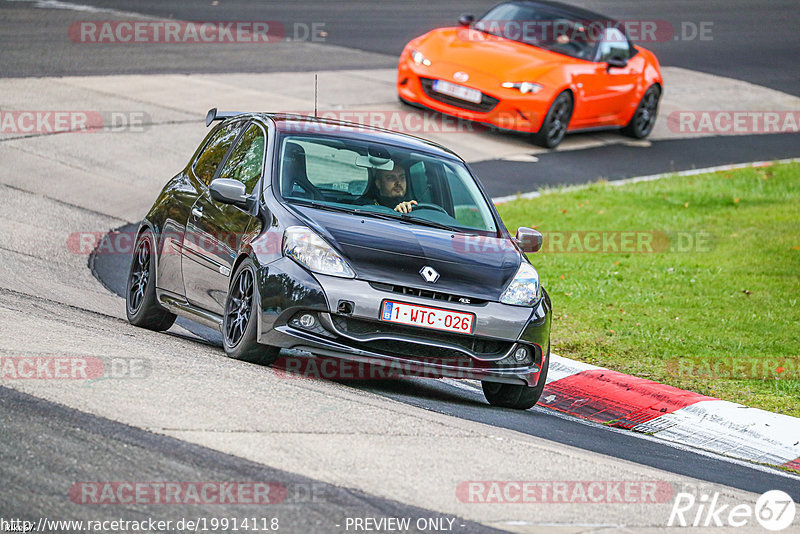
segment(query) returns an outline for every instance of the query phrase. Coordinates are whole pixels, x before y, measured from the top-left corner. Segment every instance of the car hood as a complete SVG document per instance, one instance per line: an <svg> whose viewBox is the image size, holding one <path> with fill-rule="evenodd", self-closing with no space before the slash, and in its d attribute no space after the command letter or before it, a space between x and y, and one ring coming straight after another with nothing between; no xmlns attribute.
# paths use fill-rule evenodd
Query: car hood
<svg viewBox="0 0 800 534"><path fill-rule="evenodd" d="M344 256L356 273L357 278L367 281L398 285L488 300L497 301L518 268L521 260L519 253L509 239L484 237L457 233L416 225L301 207L297 209L312 227ZM426 282L420 273L424 267L432 267L440 275L435 283Z"/></svg>
<svg viewBox="0 0 800 534"><path fill-rule="evenodd" d="M578 61L567 56L468 28L442 28L431 32L424 37L416 48L432 61L432 69L438 72L443 68L455 66L460 67L467 73L481 72L486 75L501 81L534 81L553 69Z"/></svg>

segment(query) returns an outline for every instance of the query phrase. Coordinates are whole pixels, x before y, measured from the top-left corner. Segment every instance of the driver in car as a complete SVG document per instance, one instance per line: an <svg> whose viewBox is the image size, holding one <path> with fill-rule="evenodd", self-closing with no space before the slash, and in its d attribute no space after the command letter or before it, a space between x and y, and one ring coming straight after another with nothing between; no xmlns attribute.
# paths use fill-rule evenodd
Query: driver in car
<svg viewBox="0 0 800 534"><path fill-rule="evenodd" d="M367 189L358 202L361 205L368 204L381 205L393 209L398 212L403 213L410 213L415 205L417 205L417 201L408 198L407 177L404 168L396 162L392 170L386 170L376 169L374 181L371 181Z"/></svg>

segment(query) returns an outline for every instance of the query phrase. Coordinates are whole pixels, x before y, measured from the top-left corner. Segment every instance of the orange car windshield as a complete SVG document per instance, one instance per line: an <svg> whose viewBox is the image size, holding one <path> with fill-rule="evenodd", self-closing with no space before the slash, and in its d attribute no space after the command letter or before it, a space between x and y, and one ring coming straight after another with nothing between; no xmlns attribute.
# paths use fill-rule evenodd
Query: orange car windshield
<svg viewBox="0 0 800 534"><path fill-rule="evenodd" d="M610 25L616 26L618 23L608 20L579 20L562 12L548 11L540 7L509 3L498 5L473 24L474 29L497 36L573 57L588 60L594 59L597 43L602 37L606 28Z"/></svg>

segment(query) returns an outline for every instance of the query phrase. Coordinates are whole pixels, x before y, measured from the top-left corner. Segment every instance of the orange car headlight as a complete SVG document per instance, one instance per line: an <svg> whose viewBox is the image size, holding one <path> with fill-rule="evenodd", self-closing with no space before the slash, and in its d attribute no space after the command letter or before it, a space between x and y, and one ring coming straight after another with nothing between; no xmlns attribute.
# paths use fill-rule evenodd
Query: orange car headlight
<svg viewBox="0 0 800 534"><path fill-rule="evenodd" d="M427 58L420 52L417 50L411 51L411 57L415 64L427 66L431 66L431 61Z"/></svg>
<svg viewBox="0 0 800 534"><path fill-rule="evenodd" d="M537 83L531 82L502 82L502 87L506 88L510 88L519 90L523 94L535 94L541 90L543 86Z"/></svg>

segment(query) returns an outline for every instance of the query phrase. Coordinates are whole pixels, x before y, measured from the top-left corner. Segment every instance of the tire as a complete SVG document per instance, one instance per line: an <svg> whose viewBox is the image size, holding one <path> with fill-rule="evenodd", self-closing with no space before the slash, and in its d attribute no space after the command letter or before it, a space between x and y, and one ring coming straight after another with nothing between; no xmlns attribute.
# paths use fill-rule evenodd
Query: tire
<svg viewBox="0 0 800 534"><path fill-rule="evenodd" d="M574 105L572 94L568 91L562 91L555 99L551 105L543 121L539 131L532 136L533 143L546 148L554 148L560 144L564 137L572 114Z"/></svg>
<svg viewBox="0 0 800 534"><path fill-rule="evenodd" d="M656 120L661 92L659 86L654 84L649 87L643 96L630 122L620 130L624 135L638 139L646 138L651 132Z"/></svg>
<svg viewBox="0 0 800 534"><path fill-rule="evenodd" d="M259 307L259 293L256 287L257 274L255 265L251 258L246 258L235 271L227 296L223 316L222 332L224 349L228 357L260 365L270 365L277 359L280 349L259 344L257 340L258 321L256 314Z"/></svg>
<svg viewBox="0 0 800 534"><path fill-rule="evenodd" d="M523 410L527 410L535 405L541 396L545 386L550 360L549 348L548 347L547 360L547 364L542 371L539 381L535 387L531 387L523 385L507 384L486 381L482 381L482 387L486 400L493 406Z"/></svg>
<svg viewBox="0 0 800 534"><path fill-rule="evenodd" d="M169 329L175 321L176 316L158 304L155 292L155 265L157 256L154 236L151 230L145 229L139 236L136 242L126 285L126 314L129 322L136 326L156 331L163 331Z"/></svg>

